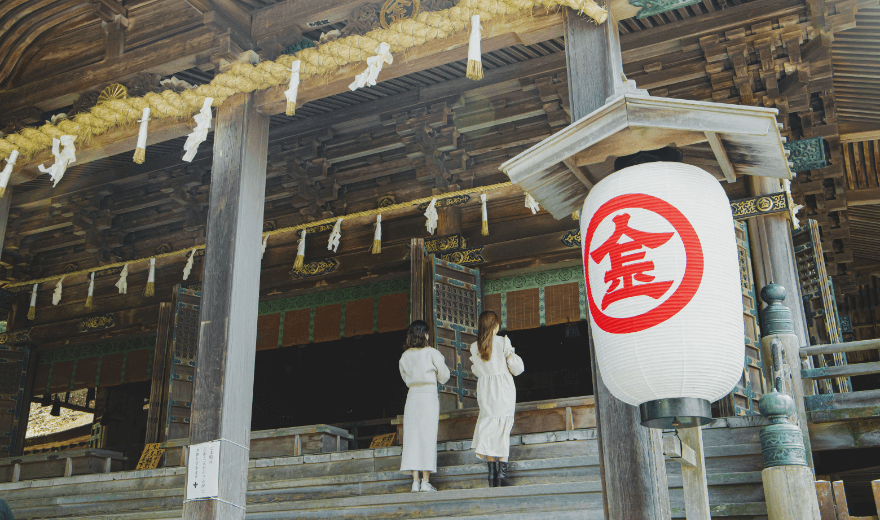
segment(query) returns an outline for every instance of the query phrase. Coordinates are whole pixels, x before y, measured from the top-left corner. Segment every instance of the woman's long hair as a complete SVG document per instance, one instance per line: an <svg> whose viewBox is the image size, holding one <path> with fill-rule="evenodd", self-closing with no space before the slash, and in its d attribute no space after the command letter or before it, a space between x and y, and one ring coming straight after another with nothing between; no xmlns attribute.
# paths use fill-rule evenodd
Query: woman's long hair
<svg viewBox="0 0 880 520"><path fill-rule="evenodd" d="M486 362L491 358L495 327L499 325L498 316L492 311L484 311L479 315L478 330L478 352L481 359Z"/></svg>
<svg viewBox="0 0 880 520"><path fill-rule="evenodd" d="M404 351L410 348L423 348L429 346L428 336L429 330L428 324L422 320L417 320L412 322L407 331L407 335L406 340L403 346Z"/></svg>

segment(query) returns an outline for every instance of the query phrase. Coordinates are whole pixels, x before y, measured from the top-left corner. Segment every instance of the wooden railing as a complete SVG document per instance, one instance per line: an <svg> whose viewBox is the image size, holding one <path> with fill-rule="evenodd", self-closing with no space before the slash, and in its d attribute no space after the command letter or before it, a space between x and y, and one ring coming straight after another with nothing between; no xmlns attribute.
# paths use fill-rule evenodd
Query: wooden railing
<svg viewBox="0 0 880 520"><path fill-rule="evenodd" d="M830 393L805 396L805 404L807 412L830 416L828 418L841 419L859 418L875 416L880 406L880 389L841 393ZM801 375L805 382L844 377L850 377L880 373L880 361L844 365L801 369ZM804 347L801 347L799 353L802 359L829 354L839 354L880 348L880 339Z"/></svg>

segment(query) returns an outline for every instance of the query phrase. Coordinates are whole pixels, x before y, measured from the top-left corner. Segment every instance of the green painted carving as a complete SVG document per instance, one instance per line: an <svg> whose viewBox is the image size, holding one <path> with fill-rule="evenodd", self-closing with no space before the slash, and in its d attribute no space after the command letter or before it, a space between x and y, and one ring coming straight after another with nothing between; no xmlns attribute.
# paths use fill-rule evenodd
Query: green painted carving
<svg viewBox="0 0 880 520"><path fill-rule="evenodd" d="M276 300L260 302L259 307L259 315L271 314L352 301L392 294L409 292L409 278L391 280L341 289L313 293Z"/></svg>
<svg viewBox="0 0 880 520"><path fill-rule="evenodd" d="M663 13L671 10L678 9L695 4L700 3L700 0L630 0L629 4L641 8L636 17L639 19Z"/></svg>
<svg viewBox="0 0 880 520"><path fill-rule="evenodd" d="M288 55L294 54L299 51L304 49L313 47L315 46L314 42L307 38L303 37L300 42L295 44L289 45L284 49L283 54Z"/></svg>
<svg viewBox="0 0 880 520"><path fill-rule="evenodd" d="M825 155L824 142L822 136L818 137L805 139L784 143L783 147L791 152L788 159L794 166L790 168L794 172L800 172L815 169L825 168L829 164Z"/></svg>
<svg viewBox="0 0 880 520"><path fill-rule="evenodd" d="M515 291L572 283L581 283L584 281L583 268L579 266L574 267L531 273L504 278L489 280L484 280L484 295L504 293Z"/></svg>
<svg viewBox="0 0 880 520"><path fill-rule="evenodd" d="M39 352L38 359L38 364L42 365L103 356L118 353L123 353L140 350L154 349L157 335L147 335L145 336L131 337L77 345L60 349Z"/></svg>

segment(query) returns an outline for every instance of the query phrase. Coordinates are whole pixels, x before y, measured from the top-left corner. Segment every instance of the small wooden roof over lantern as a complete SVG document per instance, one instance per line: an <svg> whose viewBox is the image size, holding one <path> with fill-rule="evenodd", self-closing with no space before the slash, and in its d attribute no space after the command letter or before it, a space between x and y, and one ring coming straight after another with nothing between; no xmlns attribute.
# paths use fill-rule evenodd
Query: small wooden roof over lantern
<svg viewBox="0 0 880 520"><path fill-rule="evenodd" d="M588 176L597 181L612 173L614 158L670 146L682 147L708 142L723 177L729 182L736 182L736 175L752 175L789 179L793 177L776 119L777 109L657 97L651 97L646 91L635 89L632 81L626 81L603 106L503 164L501 168L513 182L529 193L558 220L580 209L592 183ZM695 161L695 165L706 168L705 164ZM690 163L687 152L683 162Z"/></svg>

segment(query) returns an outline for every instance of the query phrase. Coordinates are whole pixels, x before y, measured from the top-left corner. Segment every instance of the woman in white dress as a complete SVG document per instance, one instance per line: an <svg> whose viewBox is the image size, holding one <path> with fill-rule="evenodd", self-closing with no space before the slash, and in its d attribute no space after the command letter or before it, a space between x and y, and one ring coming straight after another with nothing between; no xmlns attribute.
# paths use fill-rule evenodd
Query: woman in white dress
<svg viewBox="0 0 880 520"><path fill-rule="evenodd" d="M450 376L444 357L439 351L429 346L428 323L419 319L410 325L404 347L405 351L399 362L400 374L409 389L404 411L403 446L400 472L412 472L413 480L412 491L437 491L429 482L429 473L436 472L439 413L438 383L446 383ZM419 480L420 471L422 476L421 484Z"/></svg>
<svg viewBox="0 0 880 520"><path fill-rule="evenodd" d="M497 316L493 311L485 311L479 316L478 331L478 341L470 346L473 373L478 377L477 392L477 399L480 411L475 430L472 444L478 458L487 460L489 486L494 487L507 486L506 476L510 442L510 435L514 420L516 400L516 389L512 376L520 375L524 370L523 360L515 353L508 338L496 336L500 328Z"/></svg>

